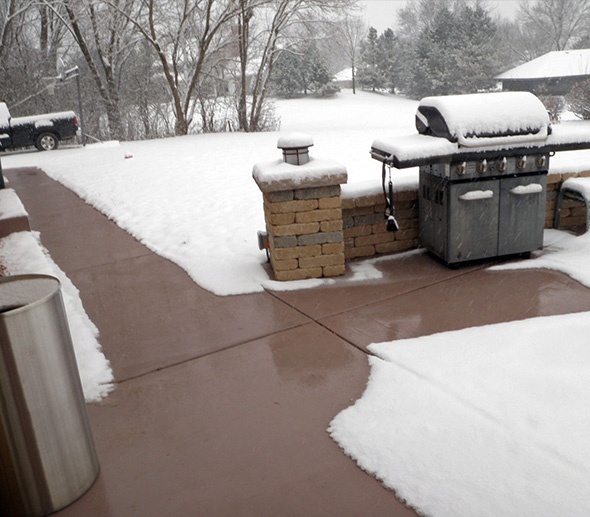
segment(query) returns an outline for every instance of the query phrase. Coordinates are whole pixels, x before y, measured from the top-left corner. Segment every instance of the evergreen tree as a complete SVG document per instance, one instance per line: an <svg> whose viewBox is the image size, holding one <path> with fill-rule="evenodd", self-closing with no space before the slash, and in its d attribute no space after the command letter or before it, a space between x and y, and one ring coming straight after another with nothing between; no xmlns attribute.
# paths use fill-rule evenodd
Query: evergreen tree
<svg viewBox="0 0 590 517"><path fill-rule="evenodd" d="M325 61L318 49L313 42L306 45L303 57L302 71L303 85L303 90L306 95L310 92L315 92L319 90L330 82L332 78Z"/></svg>
<svg viewBox="0 0 590 517"><path fill-rule="evenodd" d="M283 96L290 97L302 91L300 74L302 57L301 59L301 54L287 51L283 51L277 59L273 71L272 80L272 84L277 94Z"/></svg>
<svg viewBox="0 0 590 517"><path fill-rule="evenodd" d="M419 98L430 95L441 95L471 93L494 86L493 78L501 67L499 56L500 47L497 38L496 26L487 13L479 4L474 7L462 6L454 12L445 7L441 8L436 17L421 31L415 48L414 63L411 73L411 80L408 84L408 93L412 96Z"/></svg>
<svg viewBox="0 0 590 517"><path fill-rule="evenodd" d="M388 28L380 35L377 41L377 49L378 59L377 64L380 76L384 87L393 93L396 85L399 66L399 56L398 43L393 31Z"/></svg>
<svg viewBox="0 0 590 517"><path fill-rule="evenodd" d="M326 85L331 81L332 77L322 56L314 43L304 43L300 48L289 51L283 51L276 61L272 77L272 83L277 94L284 96L291 97L302 93L306 95L311 92L316 92Z"/></svg>
<svg viewBox="0 0 590 517"><path fill-rule="evenodd" d="M361 46L361 62L358 71L358 80L362 87L374 90L384 87L384 81L379 66L378 34L375 28L371 27L365 40Z"/></svg>
<svg viewBox="0 0 590 517"><path fill-rule="evenodd" d="M497 34L497 29L494 22L485 10L478 4L473 7L465 7L460 12L458 20L458 29L461 39L466 45L466 51L458 53L457 63L458 67L458 74L462 76L462 80L458 81L455 89L461 93L475 92L479 90L492 88L495 83L493 78L501 68L500 55Z"/></svg>

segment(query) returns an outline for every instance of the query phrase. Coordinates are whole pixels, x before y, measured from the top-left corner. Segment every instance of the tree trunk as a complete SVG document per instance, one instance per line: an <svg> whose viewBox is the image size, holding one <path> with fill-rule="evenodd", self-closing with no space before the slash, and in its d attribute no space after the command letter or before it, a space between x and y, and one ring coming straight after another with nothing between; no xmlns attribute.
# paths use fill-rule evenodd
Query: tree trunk
<svg viewBox="0 0 590 517"><path fill-rule="evenodd" d="M78 44L93 77L103 103L106 109L110 138L115 139L121 139L123 135L122 132L122 123L118 106L118 98L113 99L109 92L108 85L105 86L103 79L100 74L97 66L80 28L76 15L72 10L71 6L68 1L64 1L64 5L70 21L75 38Z"/></svg>
<svg viewBox="0 0 590 517"><path fill-rule="evenodd" d="M248 88L247 67L249 36L249 23L253 13L246 8L246 4L247 0L240 0L241 11L238 18L238 45L240 64L240 80L238 104L238 121L240 129L247 132L251 129L248 119L247 98Z"/></svg>

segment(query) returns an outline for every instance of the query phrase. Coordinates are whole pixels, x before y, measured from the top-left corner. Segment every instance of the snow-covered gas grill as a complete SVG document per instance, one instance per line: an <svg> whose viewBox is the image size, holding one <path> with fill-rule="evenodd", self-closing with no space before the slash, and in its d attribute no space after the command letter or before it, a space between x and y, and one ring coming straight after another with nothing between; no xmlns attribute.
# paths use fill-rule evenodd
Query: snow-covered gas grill
<svg viewBox="0 0 590 517"><path fill-rule="evenodd" d="M385 166L400 168L420 166L419 194L420 238L422 245L449 264L456 264L470 260L525 253L542 248L545 216L547 175L550 155L555 151L590 147L590 134L573 130L566 126L557 136L550 125L546 109L534 95L525 91L424 98L420 103L416 115L417 135L373 141L371 156L383 163L384 190L388 204L389 230L397 229L390 185L389 196L385 184Z"/></svg>

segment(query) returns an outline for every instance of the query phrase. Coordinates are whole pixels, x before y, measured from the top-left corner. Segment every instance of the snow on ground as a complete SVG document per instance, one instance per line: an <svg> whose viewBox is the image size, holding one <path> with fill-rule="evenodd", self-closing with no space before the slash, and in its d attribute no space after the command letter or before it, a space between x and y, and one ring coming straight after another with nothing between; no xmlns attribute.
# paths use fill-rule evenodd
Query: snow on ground
<svg viewBox="0 0 590 517"><path fill-rule="evenodd" d="M590 432L590 388L587 379L590 363L588 340L580 337L590 335L590 312L526 320L438 334L419 338L371 345L371 375L363 397L335 418L328 429L331 435L362 468L376 477L423 514L440 517L468 516L472 517L581 516L590 515L590 448L587 443Z"/></svg>
<svg viewBox="0 0 590 517"><path fill-rule="evenodd" d="M85 398L87 402L96 402L105 397L112 388L113 376L109 363L105 357L97 340L98 336L98 330L88 317L83 307L79 296L79 292L63 272L51 258L46 249L40 244L38 232L18 232L10 235L0 240L0 262L6 269L6 273L10 275L31 274L44 274L56 277L61 282L61 290Z"/></svg>
<svg viewBox="0 0 590 517"><path fill-rule="evenodd" d="M414 131L414 115L416 103L399 97L361 92L356 95L346 91L334 98L306 98L276 102L282 121L281 132L251 134L231 133L198 135L150 141L100 144L48 153L29 153L2 157L3 167L37 166L78 194L155 252L177 263L201 286L219 295L229 295L260 291L268 276L262 265L267 257L257 247L257 231L265 228L262 204L262 195L251 176L254 164L279 159L282 155L276 144L281 134L294 131L308 133L314 139L311 156L339 161L347 167L350 183L369 179L374 181L375 193L380 188L381 164L371 159L369 152L375 133L403 134ZM403 171L401 175L410 175L413 184L417 184L416 171Z"/></svg>
<svg viewBox="0 0 590 517"><path fill-rule="evenodd" d="M539 268L545 268L559 271L566 274L586 286L590 288L590 231L578 237L568 233L555 230L545 230L543 249L533 253L534 260L525 260L517 262L512 262L491 267L490 270L509 270Z"/></svg>

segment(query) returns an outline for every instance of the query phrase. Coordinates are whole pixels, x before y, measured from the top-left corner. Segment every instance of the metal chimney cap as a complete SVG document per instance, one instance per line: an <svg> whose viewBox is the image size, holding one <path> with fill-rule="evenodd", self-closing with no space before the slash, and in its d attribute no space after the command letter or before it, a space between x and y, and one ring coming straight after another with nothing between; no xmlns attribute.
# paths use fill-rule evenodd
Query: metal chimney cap
<svg viewBox="0 0 590 517"><path fill-rule="evenodd" d="M298 149L307 148L314 145L313 140L311 136L305 133L293 132L280 137L277 143L277 148L284 149Z"/></svg>

